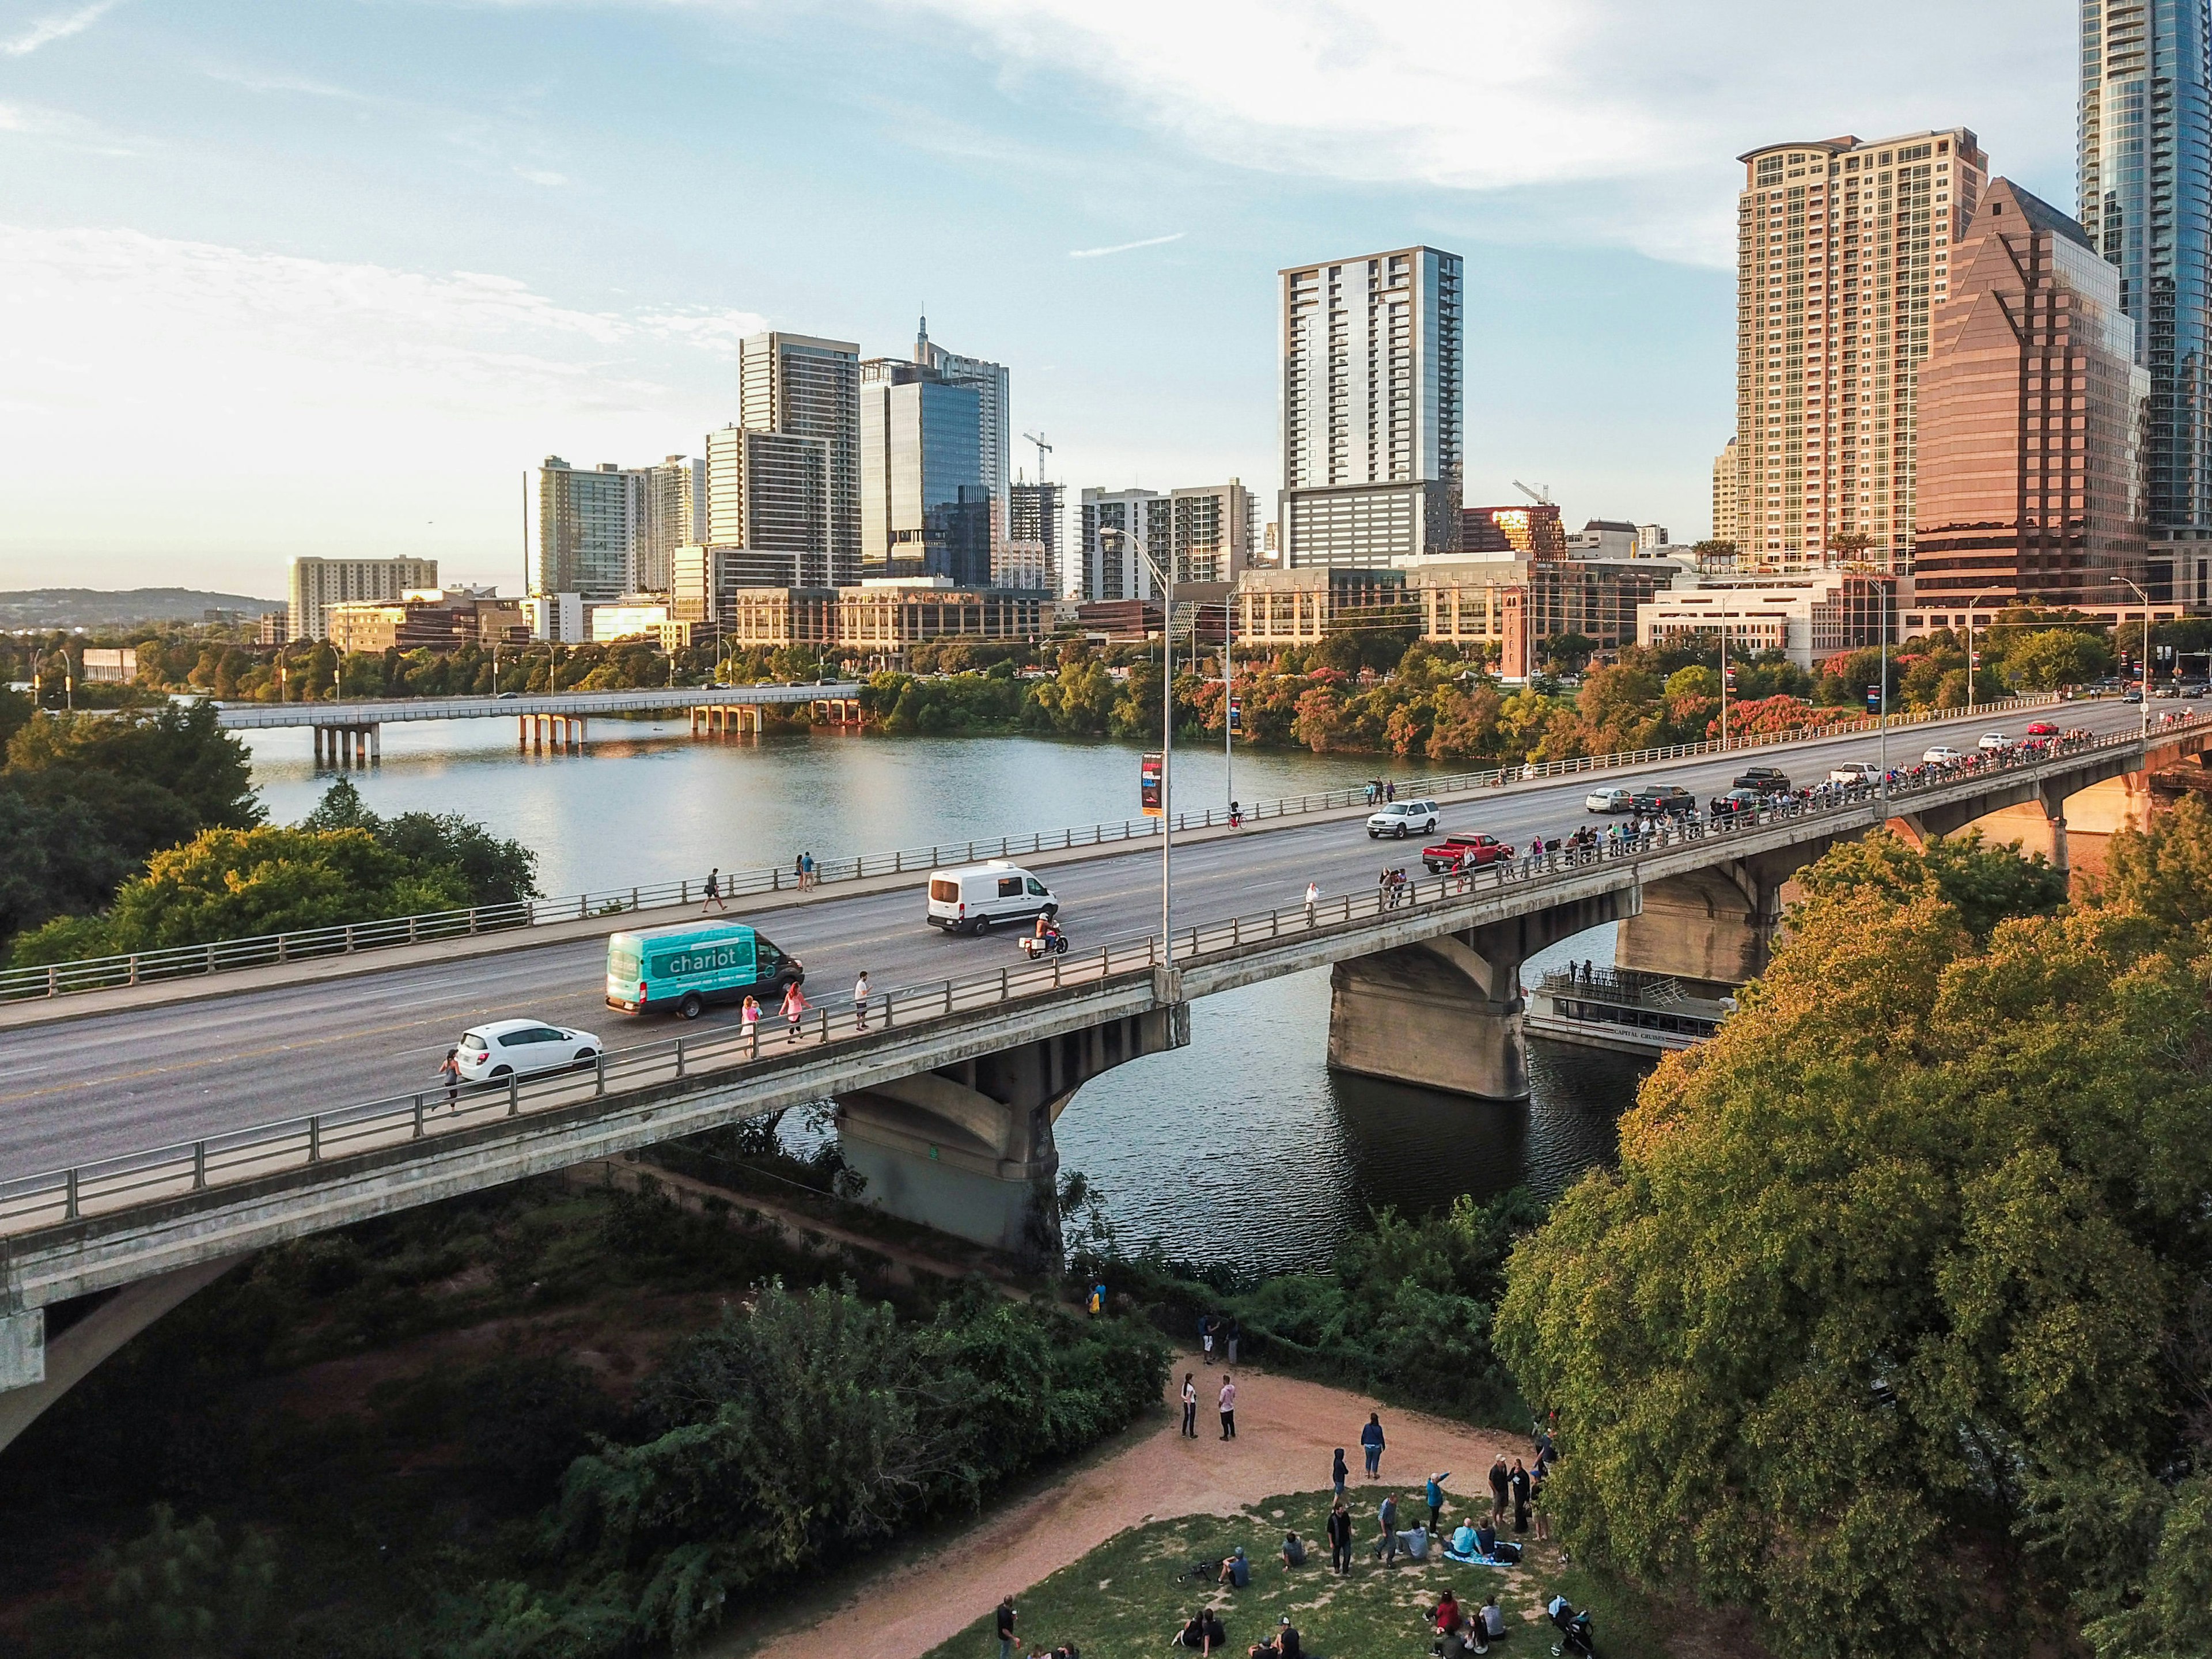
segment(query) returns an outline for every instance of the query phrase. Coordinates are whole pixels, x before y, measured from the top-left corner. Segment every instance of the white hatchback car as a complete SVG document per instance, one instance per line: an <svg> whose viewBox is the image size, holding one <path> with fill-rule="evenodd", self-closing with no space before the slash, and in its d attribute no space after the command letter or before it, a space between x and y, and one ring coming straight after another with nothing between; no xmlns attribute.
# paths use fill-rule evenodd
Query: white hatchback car
<svg viewBox="0 0 2212 1659"><path fill-rule="evenodd" d="M462 1079L471 1083L503 1081L511 1075L518 1077L581 1064L595 1059L604 1047L599 1037L589 1032L553 1026L532 1020L508 1019L468 1029L462 1036L457 1057Z"/></svg>
<svg viewBox="0 0 2212 1659"><path fill-rule="evenodd" d="M1925 750L1922 761L1926 763L1937 763L1952 762L1964 758L1962 752L1952 747L1945 745L1936 745Z"/></svg>
<svg viewBox="0 0 2212 1659"><path fill-rule="evenodd" d="M1440 826L1440 808L1435 801L1401 801L1389 805L1370 816L1365 825L1370 839L1387 836L1401 840L1412 833L1435 833Z"/></svg>
<svg viewBox="0 0 2212 1659"><path fill-rule="evenodd" d="M1983 734L1977 745L1981 750L1994 752L2002 751L2012 746L2012 740L2003 732L1994 731Z"/></svg>
<svg viewBox="0 0 2212 1659"><path fill-rule="evenodd" d="M1632 810L1635 791L1620 786L1594 790L1585 799L1584 807L1587 811L1601 814L1624 813Z"/></svg>

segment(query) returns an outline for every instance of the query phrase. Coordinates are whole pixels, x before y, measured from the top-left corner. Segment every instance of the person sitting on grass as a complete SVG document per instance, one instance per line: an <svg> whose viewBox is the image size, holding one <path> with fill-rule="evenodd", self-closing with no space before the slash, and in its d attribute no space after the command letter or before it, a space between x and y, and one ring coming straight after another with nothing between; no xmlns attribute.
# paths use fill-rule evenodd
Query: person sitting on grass
<svg viewBox="0 0 2212 1659"><path fill-rule="evenodd" d="M1504 1640L1508 1633L1506 1621L1495 1594L1487 1597L1481 1607L1478 1609L1476 1621L1486 1645Z"/></svg>
<svg viewBox="0 0 2212 1659"><path fill-rule="evenodd" d="M1286 1570L1302 1567L1306 1562L1306 1547L1295 1531L1286 1532L1281 1552L1282 1561Z"/></svg>
<svg viewBox="0 0 2212 1659"><path fill-rule="evenodd" d="M1443 1589L1439 1601L1431 1613L1437 1632L1440 1634L1447 1633L1457 1628L1462 1621L1462 1611L1452 1590L1448 1586Z"/></svg>
<svg viewBox="0 0 2212 1659"><path fill-rule="evenodd" d="M1478 1535L1475 1528L1469 1522L1462 1521L1451 1536L1450 1547L1454 1553L1462 1556L1471 1556L1479 1553Z"/></svg>
<svg viewBox="0 0 2212 1659"><path fill-rule="evenodd" d="M1418 1520L1411 1528L1400 1534L1400 1547L1409 1559L1415 1561L1425 1560L1429 1552L1431 1536L1425 1526Z"/></svg>
<svg viewBox="0 0 2212 1659"><path fill-rule="evenodd" d="M1246 1587L1249 1582L1249 1565L1243 1545L1237 1546L1231 1554L1222 1560L1217 1582L1230 1584L1239 1589Z"/></svg>
<svg viewBox="0 0 2212 1659"><path fill-rule="evenodd" d="M1491 1521L1486 1517L1476 1526L1475 1534L1476 1553L1486 1559L1495 1555L1498 1539Z"/></svg>

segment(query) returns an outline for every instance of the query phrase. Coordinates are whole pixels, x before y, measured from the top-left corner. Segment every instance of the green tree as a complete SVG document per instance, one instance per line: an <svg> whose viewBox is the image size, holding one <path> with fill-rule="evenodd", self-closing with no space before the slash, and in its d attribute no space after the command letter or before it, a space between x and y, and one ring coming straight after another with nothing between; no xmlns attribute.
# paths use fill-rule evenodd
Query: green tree
<svg viewBox="0 0 2212 1659"><path fill-rule="evenodd" d="M225 1541L215 1520L206 1516L189 1527L178 1526L172 1509L156 1505L149 1531L118 1550L106 1551L98 1562L93 1615L84 1633L88 1652L124 1659L156 1654L182 1659L207 1659L252 1653L272 1601L278 1571L275 1549L266 1535L248 1528L233 1543Z"/></svg>
<svg viewBox="0 0 2212 1659"><path fill-rule="evenodd" d="M2200 1512L2159 1477L2204 1456L2169 1353L2211 1267L2212 1033L2198 965L2163 950L2125 878L2103 909L2001 921L1982 945L1965 917L1889 846L1859 860L1859 879L1820 871L1767 974L1711 1043L1662 1062L1622 1125L1620 1167L1580 1182L1511 1258L1497 1338L1528 1396L1558 1408L1564 1449L1556 1486L1565 1540L1587 1559L1752 1610L1777 1654L1826 1658L2026 1650L2045 1612L2068 1601L2111 1633L2111 1656L2202 1650L2130 1642L2202 1578Z"/></svg>
<svg viewBox="0 0 2212 1659"><path fill-rule="evenodd" d="M2009 641L2003 656L2003 671L2013 685L2028 691L2045 691L2094 680L2111 672L2115 661L2111 647L2097 635L2076 629L2052 629L2028 631Z"/></svg>
<svg viewBox="0 0 2212 1659"><path fill-rule="evenodd" d="M1978 828L1933 841L1919 851L1886 829L1838 847L1798 875L1799 886L1810 898L1898 905L1931 896L1952 907L1974 939L1985 940L2000 922L2009 918L2054 915L2067 900L2067 877L2039 854L2023 859L2015 845L1987 846Z"/></svg>

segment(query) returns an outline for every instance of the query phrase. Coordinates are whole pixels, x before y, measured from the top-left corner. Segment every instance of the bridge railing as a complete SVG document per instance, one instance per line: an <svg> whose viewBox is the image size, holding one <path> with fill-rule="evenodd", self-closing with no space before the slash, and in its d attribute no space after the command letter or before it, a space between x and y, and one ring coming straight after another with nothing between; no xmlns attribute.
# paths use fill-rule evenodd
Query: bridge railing
<svg viewBox="0 0 2212 1659"><path fill-rule="evenodd" d="M544 899L533 899L0 969L0 1001L46 999L461 938L704 902L705 878L686 877ZM1147 839L1158 832L1157 820L1141 818L819 860L811 881L841 882L927 872L941 866ZM1472 794L1516 782L1641 766L1718 753L1718 742L1709 742L1395 781L1397 793L1407 799ZM1243 819L1256 822L1338 810L1370 801L1370 789L1363 787L1288 796L1243 808ZM800 879L792 868L738 869L719 878L720 896L732 898L796 890ZM1863 715L1832 724L1731 739L1727 752L1850 734L1873 724ZM1227 826L1230 813L1224 807L1174 815L1177 832ZM1988 713L2046 705L2056 699L2034 696L1989 706ZM1957 710L1892 718L1893 726L1957 717Z"/></svg>
<svg viewBox="0 0 2212 1659"><path fill-rule="evenodd" d="M1500 860L1481 868L1380 884L1374 889L1176 928L1170 953L1155 934L1109 939L1094 950L1048 956L972 975L888 989L859 1006L848 995L823 999L793 1021L770 1015L754 1030L726 1025L603 1052L579 1069L483 1086L433 1087L0 1182L0 1237L123 1212L215 1188L307 1170L343 1157L424 1142L510 1119L575 1107L647 1085L736 1072L789 1054L1148 972L1168 957L1186 968L1289 939L1443 907L1468 908L1510 886L1570 883L1595 867L1662 857L1686 845L1863 806L1878 794L1874 785L1831 786L1711 821L1699 816L1644 830L1621 826L1594 844L1553 846ZM2077 738L1977 760L1970 766L1923 768L1892 787L1892 802L1905 802L1983 773L2016 770L2137 741L2132 735Z"/></svg>

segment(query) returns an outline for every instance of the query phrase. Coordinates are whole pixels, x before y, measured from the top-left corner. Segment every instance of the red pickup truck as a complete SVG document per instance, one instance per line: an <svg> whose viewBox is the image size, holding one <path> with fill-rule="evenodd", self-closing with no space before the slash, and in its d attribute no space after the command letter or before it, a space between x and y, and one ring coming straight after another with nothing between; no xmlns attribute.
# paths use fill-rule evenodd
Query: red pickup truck
<svg viewBox="0 0 2212 1659"><path fill-rule="evenodd" d="M1451 835L1440 842L1422 848L1421 858L1430 874L1456 872L1512 857L1512 848L1486 834Z"/></svg>

